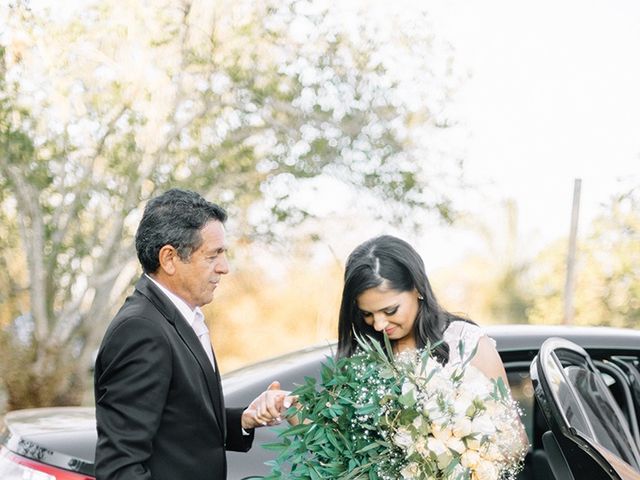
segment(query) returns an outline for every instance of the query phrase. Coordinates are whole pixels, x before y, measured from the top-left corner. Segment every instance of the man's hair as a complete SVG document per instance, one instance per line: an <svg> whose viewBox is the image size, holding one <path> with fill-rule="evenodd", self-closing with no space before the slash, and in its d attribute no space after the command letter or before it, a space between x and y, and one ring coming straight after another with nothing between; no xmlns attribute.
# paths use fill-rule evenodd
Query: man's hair
<svg viewBox="0 0 640 480"><path fill-rule="evenodd" d="M223 208L206 200L196 192L174 188L150 200L146 206L136 234L135 240L137 255L145 273L155 273L159 267L159 252L164 245L172 245L176 250L181 260L185 261L189 259L193 251L200 247L202 243L201 230L209 221L219 221L223 224L227 218L227 214Z"/></svg>

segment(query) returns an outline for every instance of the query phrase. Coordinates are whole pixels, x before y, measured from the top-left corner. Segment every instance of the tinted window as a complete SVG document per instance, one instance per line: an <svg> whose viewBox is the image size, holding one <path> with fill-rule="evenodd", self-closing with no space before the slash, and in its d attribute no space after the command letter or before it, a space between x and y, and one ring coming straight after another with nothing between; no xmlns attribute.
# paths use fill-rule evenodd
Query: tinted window
<svg viewBox="0 0 640 480"><path fill-rule="evenodd" d="M533 436L534 414L534 391L530 376L527 371L520 371L510 370L507 374L508 380L510 385L513 398L517 401L522 411L521 418L531 443Z"/></svg>
<svg viewBox="0 0 640 480"><path fill-rule="evenodd" d="M579 396L581 406L586 416L589 420L590 429L583 426L572 425L584 435L594 440L624 460L631 465L637 465L630 449L629 440L626 427L623 423L621 416L611 401L603 381L592 372L584 368L576 366L565 367L565 372L569 381Z"/></svg>

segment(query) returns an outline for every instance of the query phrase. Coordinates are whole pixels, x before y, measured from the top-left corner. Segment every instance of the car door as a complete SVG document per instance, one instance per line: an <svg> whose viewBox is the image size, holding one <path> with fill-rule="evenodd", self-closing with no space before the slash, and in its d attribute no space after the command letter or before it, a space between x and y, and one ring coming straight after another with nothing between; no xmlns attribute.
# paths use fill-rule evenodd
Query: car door
<svg viewBox="0 0 640 480"><path fill-rule="evenodd" d="M606 376L601 373L586 351L576 344L560 338L551 338L544 342L530 369L536 400L550 428L542 437L544 449L555 478L565 480L640 480L640 454L629 423L633 416L625 415L612 394L605 380ZM617 370L611 369L608 374L617 375ZM627 398L633 407L634 398ZM619 383L619 388L625 388Z"/></svg>

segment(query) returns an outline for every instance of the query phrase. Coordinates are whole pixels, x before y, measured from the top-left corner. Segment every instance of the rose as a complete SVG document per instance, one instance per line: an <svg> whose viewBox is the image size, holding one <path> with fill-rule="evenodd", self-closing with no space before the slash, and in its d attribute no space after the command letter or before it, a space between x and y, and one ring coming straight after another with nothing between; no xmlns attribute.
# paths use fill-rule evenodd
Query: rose
<svg viewBox="0 0 640 480"><path fill-rule="evenodd" d="M417 463L411 462L403 468L400 473L403 479L407 480L411 480L419 478L420 471Z"/></svg>
<svg viewBox="0 0 640 480"><path fill-rule="evenodd" d="M474 469L477 465L481 458L480 454L476 451L468 450L462 454L461 459L461 463L463 467Z"/></svg>
<svg viewBox="0 0 640 480"><path fill-rule="evenodd" d="M447 442L452 435L452 429L448 427L443 428L443 427L436 423L431 424L432 429L432 433L433 437L443 442Z"/></svg>
<svg viewBox="0 0 640 480"><path fill-rule="evenodd" d="M423 437L419 437L416 441L414 447L416 452L424 458L428 457L430 453L430 451L427 447L427 440Z"/></svg>
<svg viewBox="0 0 640 480"><path fill-rule="evenodd" d="M474 471L472 476L472 480L498 480L499 476L499 472L493 462L489 461L481 460Z"/></svg>
<svg viewBox="0 0 640 480"><path fill-rule="evenodd" d="M459 417L455 419L452 430L454 436L461 438L468 436L472 433L472 423L470 419L466 417Z"/></svg>

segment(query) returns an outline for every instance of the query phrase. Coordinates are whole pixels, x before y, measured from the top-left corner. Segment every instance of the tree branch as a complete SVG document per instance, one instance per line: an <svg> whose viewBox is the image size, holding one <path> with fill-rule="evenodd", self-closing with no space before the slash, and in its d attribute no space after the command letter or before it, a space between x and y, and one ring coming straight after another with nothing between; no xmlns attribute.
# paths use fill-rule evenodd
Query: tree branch
<svg viewBox="0 0 640 480"><path fill-rule="evenodd" d="M29 284L31 313L35 324L34 336L39 348L48 336L48 317L46 305L46 278L44 266L44 224L43 217L38 200L38 192L33 185L28 184L21 170L10 164L5 170L15 188L16 199L18 204L18 211L23 212L19 217L19 224L21 236L24 242L30 280ZM31 221L28 226L26 217Z"/></svg>

